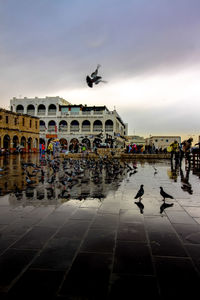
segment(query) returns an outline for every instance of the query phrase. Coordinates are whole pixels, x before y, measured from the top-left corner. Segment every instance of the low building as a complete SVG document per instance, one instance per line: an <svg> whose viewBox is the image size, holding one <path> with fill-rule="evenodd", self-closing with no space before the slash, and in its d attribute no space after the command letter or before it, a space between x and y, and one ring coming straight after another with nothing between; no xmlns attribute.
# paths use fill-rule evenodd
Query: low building
<svg viewBox="0 0 200 300"><path fill-rule="evenodd" d="M135 135L129 135L127 136L126 137L126 145L130 144L134 144L144 146L146 145L146 141L144 137L142 137Z"/></svg>
<svg viewBox="0 0 200 300"><path fill-rule="evenodd" d="M181 137L179 136L151 136L145 139L147 144L145 145L155 146L155 148L160 149L165 149L176 140L180 145L181 141Z"/></svg>
<svg viewBox="0 0 200 300"><path fill-rule="evenodd" d="M10 102L10 109L17 112L24 112L31 115L38 116L40 119L40 143L44 143L46 147L51 139L58 139L64 148L68 149L70 145L80 143L86 144L90 148L103 144L105 144L111 147L116 147L120 148L125 146L125 140L124 136L127 135L128 128L119 115L116 110L110 112L106 106L73 105L67 101L59 97L53 97L39 98L25 98L21 99L13 98Z"/></svg>
<svg viewBox="0 0 200 300"><path fill-rule="evenodd" d="M2 108L0 108L0 148L8 151L12 153L18 148L25 152L37 152L39 149L39 118L34 116L27 115L9 111Z"/></svg>

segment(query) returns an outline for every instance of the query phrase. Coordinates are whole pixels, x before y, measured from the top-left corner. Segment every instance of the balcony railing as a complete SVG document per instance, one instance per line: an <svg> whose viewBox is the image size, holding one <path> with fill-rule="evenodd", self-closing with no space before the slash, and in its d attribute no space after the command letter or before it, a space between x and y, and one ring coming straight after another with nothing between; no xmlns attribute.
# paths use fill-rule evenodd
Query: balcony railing
<svg viewBox="0 0 200 300"><path fill-rule="evenodd" d="M46 111L44 110L39 110L37 114L40 115L45 115L46 113Z"/></svg>
<svg viewBox="0 0 200 300"><path fill-rule="evenodd" d="M91 129L91 127L89 126L82 126L82 131L90 131Z"/></svg>
<svg viewBox="0 0 200 300"><path fill-rule="evenodd" d="M113 126L105 126L105 131L113 131Z"/></svg>
<svg viewBox="0 0 200 300"><path fill-rule="evenodd" d="M48 129L48 131L54 131L55 133L55 126L49 126Z"/></svg>
<svg viewBox="0 0 200 300"><path fill-rule="evenodd" d="M71 126L70 129L71 132L78 132L79 130L79 126Z"/></svg>
<svg viewBox="0 0 200 300"><path fill-rule="evenodd" d="M102 115L103 113L103 111L94 111L94 115Z"/></svg>
<svg viewBox="0 0 200 300"><path fill-rule="evenodd" d="M24 110L18 110L15 112L22 114L24 113Z"/></svg>
<svg viewBox="0 0 200 300"><path fill-rule="evenodd" d="M49 110L48 113L48 115L56 115L56 110Z"/></svg>
<svg viewBox="0 0 200 300"><path fill-rule="evenodd" d="M34 116L35 114L35 110L27 110L27 114L30 115Z"/></svg>
<svg viewBox="0 0 200 300"><path fill-rule="evenodd" d="M91 111L82 111L82 115L91 115Z"/></svg>
<svg viewBox="0 0 200 300"><path fill-rule="evenodd" d="M93 131L101 131L102 130L102 126L94 126L93 129Z"/></svg>
<svg viewBox="0 0 200 300"><path fill-rule="evenodd" d="M69 129L66 127L60 127L59 130L61 132L65 132Z"/></svg>
<svg viewBox="0 0 200 300"><path fill-rule="evenodd" d="M44 126L40 126L40 131L45 131L46 129L46 127Z"/></svg>

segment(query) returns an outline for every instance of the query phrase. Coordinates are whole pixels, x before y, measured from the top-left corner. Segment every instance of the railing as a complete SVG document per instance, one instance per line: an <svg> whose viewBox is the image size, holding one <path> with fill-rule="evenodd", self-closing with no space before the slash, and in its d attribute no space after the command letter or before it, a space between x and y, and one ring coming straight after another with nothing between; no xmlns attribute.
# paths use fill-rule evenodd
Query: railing
<svg viewBox="0 0 200 300"><path fill-rule="evenodd" d="M45 126L40 126L40 131L45 131L46 130Z"/></svg>
<svg viewBox="0 0 200 300"><path fill-rule="evenodd" d="M92 127L88 126L83 126L82 129L82 131L90 131L91 129L90 128Z"/></svg>
<svg viewBox="0 0 200 300"><path fill-rule="evenodd" d="M38 115L45 115L46 113L46 111L44 110L39 110L37 114Z"/></svg>
<svg viewBox="0 0 200 300"><path fill-rule="evenodd" d="M113 126L105 126L105 131L113 131Z"/></svg>
<svg viewBox="0 0 200 300"><path fill-rule="evenodd" d="M78 132L79 130L79 126L71 126L70 129L71 132Z"/></svg>
<svg viewBox="0 0 200 300"><path fill-rule="evenodd" d="M91 111L82 111L82 115L91 115Z"/></svg>
<svg viewBox="0 0 200 300"><path fill-rule="evenodd" d="M71 113L70 111L71 115L79 115L79 112L75 112L71 111Z"/></svg>
<svg viewBox="0 0 200 300"><path fill-rule="evenodd" d="M35 114L35 110L27 110L27 114L34 116Z"/></svg>
<svg viewBox="0 0 200 300"><path fill-rule="evenodd" d="M48 129L48 131L55 131L55 126L49 126Z"/></svg>
<svg viewBox="0 0 200 300"><path fill-rule="evenodd" d="M17 113L23 114L24 112L24 110L16 110Z"/></svg>
<svg viewBox="0 0 200 300"><path fill-rule="evenodd" d="M68 128L66 127L60 127L59 130L60 132L64 132L68 130Z"/></svg>
<svg viewBox="0 0 200 300"><path fill-rule="evenodd" d="M56 115L56 110L54 109L51 110L51 108L48 112L48 115L51 116Z"/></svg>
<svg viewBox="0 0 200 300"><path fill-rule="evenodd" d="M94 115L102 115L103 113L103 111L94 111Z"/></svg>
<svg viewBox="0 0 200 300"><path fill-rule="evenodd" d="M93 131L101 131L102 130L102 126L94 126L93 129Z"/></svg>

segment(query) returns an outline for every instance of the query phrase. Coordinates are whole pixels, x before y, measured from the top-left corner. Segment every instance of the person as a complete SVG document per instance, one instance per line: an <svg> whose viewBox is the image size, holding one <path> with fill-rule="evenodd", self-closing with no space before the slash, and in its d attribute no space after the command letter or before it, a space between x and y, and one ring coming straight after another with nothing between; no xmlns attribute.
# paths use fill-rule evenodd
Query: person
<svg viewBox="0 0 200 300"><path fill-rule="evenodd" d="M177 162L178 158L179 150L179 145L177 141L175 139L174 142L170 144L171 148L172 148L171 155L171 160L173 160L173 156L174 158Z"/></svg>
<svg viewBox="0 0 200 300"><path fill-rule="evenodd" d="M45 156L45 147L44 143L42 143L41 150L41 154L44 159Z"/></svg>
<svg viewBox="0 0 200 300"><path fill-rule="evenodd" d="M190 153L193 140L193 139L191 136L188 140L184 140L181 144L183 145L183 152L185 153L185 157L189 164L189 166L191 162L190 161Z"/></svg>
<svg viewBox="0 0 200 300"><path fill-rule="evenodd" d="M49 154L53 154L53 144L50 142L48 146L48 152Z"/></svg>

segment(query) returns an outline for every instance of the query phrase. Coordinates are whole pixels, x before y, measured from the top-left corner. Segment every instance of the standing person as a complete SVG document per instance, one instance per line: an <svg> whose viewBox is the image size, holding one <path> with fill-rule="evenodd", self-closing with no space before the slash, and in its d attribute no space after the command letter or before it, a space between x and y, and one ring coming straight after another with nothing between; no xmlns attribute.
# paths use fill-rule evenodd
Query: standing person
<svg viewBox="0 0 200 300"><path fill-rule="evenodd" d="M41 150L41 155L43 159L45 156L45 147L44 143L42 143Z"/></svg>
<svg viewBox="0 0 200 300"><path fill-rule="evenodd" d="M172 149L171 154L171 160L173 160L173 156L174 158L177 162L178 158L179 150L179 145L177 141L175 139L174 142L171 144L170 145Z"/></svg>
<svg viewBox="0 0 200 300"><path fill-rule="evenodd" d="M184 141L181 143L183 146L183 150L185 154L185 157L189 164L189 167L191 162L190 159L190 153L193 140L192 136L191 138L188 138L190 139Z"/></svg>

